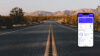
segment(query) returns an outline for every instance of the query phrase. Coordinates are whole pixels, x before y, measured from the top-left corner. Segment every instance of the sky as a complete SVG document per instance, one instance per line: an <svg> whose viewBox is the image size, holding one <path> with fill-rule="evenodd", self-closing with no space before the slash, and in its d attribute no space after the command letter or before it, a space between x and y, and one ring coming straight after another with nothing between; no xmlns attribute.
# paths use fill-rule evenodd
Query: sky
<svg viewBox="0 0 100 56"><path fill-rule="evenodd" d="M10 13L11 9L15 7L19 7L23 9L24 12L31 12L39 10L48 11L53 12L57 11L70 10L75 10L79 9L86 8L96 9L99 4L100 6L100 0L0 0L0 15L8 15Z"/></svg>

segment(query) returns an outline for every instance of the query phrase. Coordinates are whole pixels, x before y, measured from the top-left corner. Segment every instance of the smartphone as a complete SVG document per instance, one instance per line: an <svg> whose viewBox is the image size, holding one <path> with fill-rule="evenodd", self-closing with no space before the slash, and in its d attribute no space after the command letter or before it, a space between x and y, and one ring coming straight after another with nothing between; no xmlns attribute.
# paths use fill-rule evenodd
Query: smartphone
<svg viewBox="0 0 100 56"><path fill-rule="evenodd" d="M94 37L94 14L92 13L78 13L78 46L81 47L93 47L94 43L94 39L93 41Z"/></svg>

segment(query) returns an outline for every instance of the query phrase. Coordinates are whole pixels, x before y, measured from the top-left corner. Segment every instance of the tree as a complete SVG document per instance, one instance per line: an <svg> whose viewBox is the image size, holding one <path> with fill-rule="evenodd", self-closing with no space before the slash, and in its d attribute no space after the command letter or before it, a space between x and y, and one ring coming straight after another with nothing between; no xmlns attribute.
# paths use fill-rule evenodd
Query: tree
<svg viewBox="0 0 100 56"><path fill-rule="evenodd" d="M10 11L10 16L12 17L15 24L22 23L24 20L24 16L23 18L24 13L22 9L23 8L16 7L14 8Z"/></svg>

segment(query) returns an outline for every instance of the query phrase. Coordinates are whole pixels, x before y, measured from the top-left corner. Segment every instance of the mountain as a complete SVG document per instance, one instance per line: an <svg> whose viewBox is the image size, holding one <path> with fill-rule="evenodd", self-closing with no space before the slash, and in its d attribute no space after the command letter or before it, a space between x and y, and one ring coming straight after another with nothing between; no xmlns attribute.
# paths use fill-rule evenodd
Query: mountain
<svg viewBox="0 0 100 56"><path fill-rule="evenodd" d="M77 15L79 13L92 13L96 14L96 10L94 9L89 9L85 8L87 9L82 9L76 10L76 12L72 15Z"/></svg>
<svg viewBox="0 0 100 56"><path fill-rule="evenodd" d="M67 10L54 12L42 11L35 11L33 12L25 13L25 16L62 16L73 15L77 15L79 13L83 13L87 12L94 13L95 14L99 12L95 9L91 9L83 8L85 9L80 9L75 11L71 10Z"/></svg>
<svg viewBox="0 0 100 56"><path fill-rule="evenodd" d="M64 16L73 14L75 11L69 10L65 10L63 11L52 12L44 11L37 11L26 13L25 12L25 16Z"/></svg>
<svg viewBox="0 0 100 56"><path fill-rule="evenodd" d="M54 14L52 12L42 11L34 11L36 12L25 13L25 16L52 16Z"/></svg>
<svg viewBox="0 0 100 56"><path fill-rule="evenodd" d="M67 10L63 10L65 11L59 11L54 13L55 16L65 16L73 14L75 11Z"/></svg>

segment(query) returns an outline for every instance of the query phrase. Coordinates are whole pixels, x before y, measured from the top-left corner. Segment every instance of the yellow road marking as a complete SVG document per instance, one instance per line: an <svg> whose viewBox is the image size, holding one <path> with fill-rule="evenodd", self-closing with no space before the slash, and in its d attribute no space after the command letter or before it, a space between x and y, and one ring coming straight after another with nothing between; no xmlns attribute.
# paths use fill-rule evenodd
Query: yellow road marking
<svg viewBox="0 0 100 56"><path fill-rule="evenodd" d="M57 56L57 52L55 42L53 32L51 23L50 26L48 38L46 45L46 48L44 56L49 56L49 52L50 44L50 34L52 38L51 37L52 41L51 44L52 42L52 56Z"/></svg>
<svg viewBox="0 0 100 56"><path fill-rule="evenodd" d="M48 56L49 52L49 48L50 42L50 28L49 30L48 39L46 44L46 48L44 56Z"/></svg>
<svg viewBox="0 0 100 56"><path fill-rule="evenodd" d="M57 56L57 52L55 42L53 33L53 29L51 32L52 32L52 54L53 52L52 56ZM51 29L52 29L52 28L51 27Z"/></svg>

